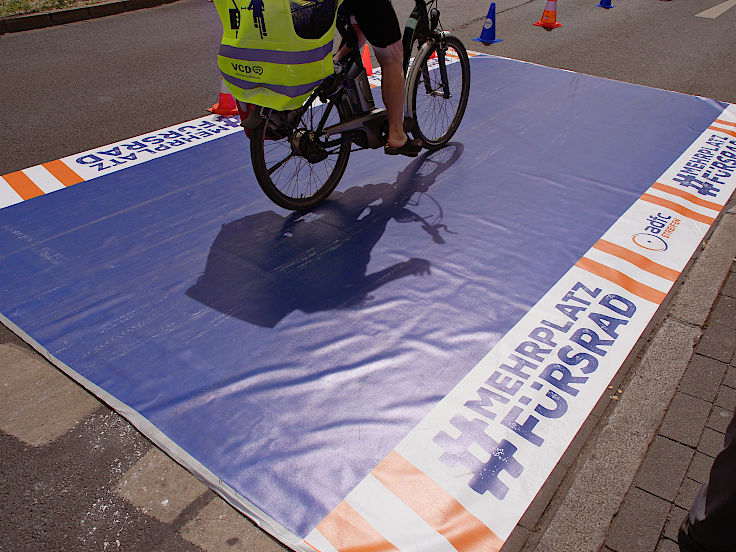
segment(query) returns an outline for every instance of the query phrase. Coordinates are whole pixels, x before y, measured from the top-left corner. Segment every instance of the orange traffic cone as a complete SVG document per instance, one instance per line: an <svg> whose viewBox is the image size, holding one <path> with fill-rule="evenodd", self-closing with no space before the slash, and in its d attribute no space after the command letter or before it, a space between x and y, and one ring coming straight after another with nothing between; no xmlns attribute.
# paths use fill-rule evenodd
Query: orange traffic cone
<svg viewBox="0 0 736 552"><path fill-rule="evenodd" d="M533 24L542 27L549 31L563 25L560 23L556 22L556 10L557 0L547 0L547 2L541 19Z"/></svg>
<svg viewBox="0 0 736 552"><path fill-rule="evenodd" d="M367 75L373 75L372 64L369 47L368 44L365 44L361 54L363 64L366 70Z"/></svg>
<svg viewBox="0 0 736 552"><path fill-rule="evenodd" d="M221 80L221 86L218 103L214 104L208 111L221 116L231 116L238 113L237 107L235 101L225 83L224 80Z"/></svg>

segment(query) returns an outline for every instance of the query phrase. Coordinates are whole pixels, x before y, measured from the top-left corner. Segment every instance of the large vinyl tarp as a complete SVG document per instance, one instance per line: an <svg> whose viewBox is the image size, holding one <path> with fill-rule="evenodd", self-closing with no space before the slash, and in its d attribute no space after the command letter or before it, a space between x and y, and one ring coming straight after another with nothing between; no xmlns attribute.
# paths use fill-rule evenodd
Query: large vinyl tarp
<svg viewBox="0 0 736 552"><path fill-rule="evenodd" d="M73 171L72 186L0 210L0 312L4 321L58 365L118 410L171 455L293 549L325 552L370 545L382 550L498 550L616 372L732 192L736 183L736 111L719 102L486 56L473 58L471 98L464 121L450 146L411 160L366 150L352 155L341 185L326 204L308 213L294 214L275 207L263 195L252 176L246 138L239 132L209 132L234 127L233 120L201 119L4 177L3 185L35 178L39 190L50 191L60 163Z"/></svg>

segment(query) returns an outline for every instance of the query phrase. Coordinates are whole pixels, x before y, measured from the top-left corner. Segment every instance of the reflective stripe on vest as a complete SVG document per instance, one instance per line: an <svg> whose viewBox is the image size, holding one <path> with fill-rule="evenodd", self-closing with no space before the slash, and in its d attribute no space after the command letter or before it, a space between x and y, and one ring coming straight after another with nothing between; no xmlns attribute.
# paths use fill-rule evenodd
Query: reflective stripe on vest
<svg viewBox="0 0 736 552"><path fill-rule="evenodd" d="M223 78L226 82L244 90L250 90L258 88L264 88L285 96L295 98L308 94L318 86L322 79L314 82L295 86L258 83L235 78L222 72Z"/></svg>
<svg viewBox="0 0 736 552"><path fill-rule="evenodd" d="M272 51L250 48L245 48L226 45L221 45L219 53L220 56L251 62L265 62L283 64L297 64L310 63L323 60L332 50L334 41L330 40L328 44L311 50L296 52Z"/></svg>

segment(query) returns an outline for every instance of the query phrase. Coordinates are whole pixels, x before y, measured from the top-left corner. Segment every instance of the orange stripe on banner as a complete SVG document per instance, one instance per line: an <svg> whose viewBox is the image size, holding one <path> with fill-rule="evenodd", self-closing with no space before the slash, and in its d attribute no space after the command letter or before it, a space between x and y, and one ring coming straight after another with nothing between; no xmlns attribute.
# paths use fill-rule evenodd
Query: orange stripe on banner
<svg viewBox="0 0 736 552"><path fill-rule="evenodd" d="M736 122L732 122L719 119L715 120L714 124L720 124L725 125L732 126L736 127Z"/></svg>
<svg viewBox="0 0 736 552"><path fill-rule="evenodd" d="M435 530L442 535L460 552L498 552L504 542L483 523L465 508L451 495L397 452L393 451L372 471L372 475L407 505Z"/></svg>
<svg viewBox="0 0 736 552"><path fill-rule="evenodd" d="M645 193L640 198L641 200L668 208L690 219L710 225L712 225L715 220L715 218L704 215L691 210L669 200Z"/></svg>
<svg viewBox="0 0 736 552"><path fill-rule="evenodd" d="M614 283L636 295L655 304L660 304L664 299L667 294L639 282L621 272L606 266L590 259L584 257L577 262L575 266Z"/></svg>
<svg viewBox="0 0 736 552"><path fill-rule="evenodd" d="M650 273L671 281L676 281L679 276L679 272L651 260L645 256L613 243L600 239L593 247L599 250L625 260L638 267Z"/></svg>
<svg viewBox="0 0 736 552"><path fill-rule="evenodd" d="M733 131L716 127L717 126L711 126L707 129L725 133L731 136L736 137L736 131Z"/></svg>
<svg viewBox="0 0 736 552"><path fill-rule="evenodd" d="M329 515L320 522L316 529L340 552L398 552L398 549L389 542L374 528L351 506L343 500Z"/></svg>
<svg viewBox="0 0 736 552"><path fill-rule="evenodd" d="M25 200L33 198L45 194L42 190L36 186L30 178L21 171L10 173L2 176L2 178L6 180L11 187Z"/></svg>
<svg viewBox="0 0 736 552"><path fill-rule="evenodd" d="M305 540L303 540L304 543L317 552L320 552L317 548Z"/></svg>
<svg viewBox="0 0 736 552"><path fill-rule="evenodd" d="M58 180L65 186L70 186L84 181L84 179L60 160L43 163L42 165Z"/></svg>
<svg viewBox="0 0 736 552"><path fill-rule="evenodd" d="M719 213L723 206L723 205L700 198L681 189L655 182L651 187L655 189L669 193L683 198L697 205L707 208L715 210Z"/></svg>

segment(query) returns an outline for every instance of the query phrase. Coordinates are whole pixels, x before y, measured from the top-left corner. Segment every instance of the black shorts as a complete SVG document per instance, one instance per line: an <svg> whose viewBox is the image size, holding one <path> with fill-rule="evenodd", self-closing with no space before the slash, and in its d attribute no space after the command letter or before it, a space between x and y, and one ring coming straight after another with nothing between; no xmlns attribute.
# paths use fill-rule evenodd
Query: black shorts
<svg viewBox="0 0 736 552"><path fill-rule="evenodd" d="M372 46L384 48L402 39L398 19L390 0L344 0L341 7L354 16L361 30Z"/></svg>

